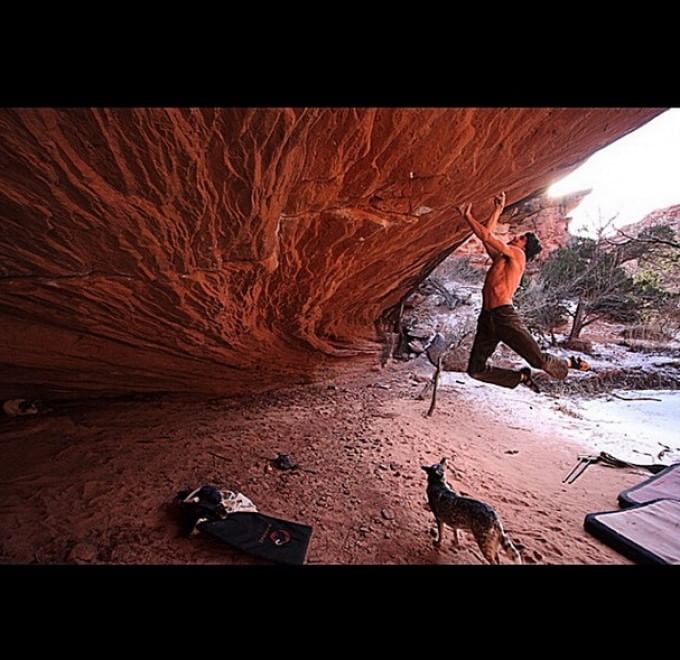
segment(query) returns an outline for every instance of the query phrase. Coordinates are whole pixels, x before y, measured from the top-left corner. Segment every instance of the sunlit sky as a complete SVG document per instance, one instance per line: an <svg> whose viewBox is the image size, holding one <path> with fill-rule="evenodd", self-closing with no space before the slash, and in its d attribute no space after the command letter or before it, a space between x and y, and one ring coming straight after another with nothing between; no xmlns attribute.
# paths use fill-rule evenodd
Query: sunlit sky
<svg viewBox="0 0 680 660"><path fill-rule="evenodd" d="M594 189L570 215L573 219L568 229L573 234L595 236L595 229L604 221L619 213L612 226L618 227L640 220L651 211L680 203L680 109L671 109L658 116L638 129L597 152L582 165L566 177L552 185L547 192L552 195L559 195L590 188Z"/></svg>

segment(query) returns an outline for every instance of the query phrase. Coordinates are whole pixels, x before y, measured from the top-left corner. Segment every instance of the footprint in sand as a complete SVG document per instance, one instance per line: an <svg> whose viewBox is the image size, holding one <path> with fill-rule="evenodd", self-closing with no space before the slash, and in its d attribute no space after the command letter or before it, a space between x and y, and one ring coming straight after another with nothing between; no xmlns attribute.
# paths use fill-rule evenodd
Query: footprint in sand
<svg viewBox="0 0 680 660"><path fill-rule="evenodd" d="M560 547L542 538L541 542L546 551L553 553L561 557L564 556L564 552L562 551Z"/></svg>
<svg viewBox="0 0 680 660"><path fill-rule="evenodd" d="M536 550L531 550L526 553L526 560L531 563L539 563L544 561L544 557L540 551Z"/></svg>

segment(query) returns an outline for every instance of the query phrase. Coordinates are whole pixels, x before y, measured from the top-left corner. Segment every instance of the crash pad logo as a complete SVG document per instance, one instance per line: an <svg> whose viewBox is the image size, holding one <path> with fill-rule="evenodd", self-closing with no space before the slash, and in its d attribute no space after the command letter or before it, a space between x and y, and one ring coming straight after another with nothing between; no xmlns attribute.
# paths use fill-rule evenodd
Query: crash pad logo
<svg viewBox="0 0 680 660"><path fill-rule="evenodd" d="M275 530L270 533L269 538L275 545L280 546L284 545L290 542L291 536L287 531L283 530Z"/></svg>
<svg viewBox="0 0 680 660"><path fill-rule="evenodd" d="M266 524L268 525L258 541L261 543L268 539L276 546L281 546L285 545L291 541L291 534L285 530L279 529L272 529L271 524Z"/></svg>

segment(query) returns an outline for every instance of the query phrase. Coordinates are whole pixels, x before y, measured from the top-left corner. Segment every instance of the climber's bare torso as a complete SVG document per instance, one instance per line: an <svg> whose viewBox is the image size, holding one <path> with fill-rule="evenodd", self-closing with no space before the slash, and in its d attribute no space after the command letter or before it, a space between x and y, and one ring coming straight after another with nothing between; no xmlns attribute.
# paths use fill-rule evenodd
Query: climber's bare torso
<svg viewBox="0 0 680 660"><path fill-rule="evenodd" d="M500 306L512 304L514 294L519 286L526 264L526 258L523 248L513 246L514 239L507 245L511 248L512 255L499 254L493 259L493 263L486 276L483 288L483 308L488 311Z"/></svg>
<svg viewBox="0 0 680 660"><path fill-rule="evenodd" d="M504 192L494 198L494 211L483 226L471 216L471 203L462 205L459 210L475 234L481 241L486 251L493 260L492 265L486 276L483 291L483 309L491 310L504 305L511 305L514 293L519 286L526 264L526 256L525 252L526 240L525 236L517 236L506 244L499 240L493 233L505 205L506 197Z"/></svg>

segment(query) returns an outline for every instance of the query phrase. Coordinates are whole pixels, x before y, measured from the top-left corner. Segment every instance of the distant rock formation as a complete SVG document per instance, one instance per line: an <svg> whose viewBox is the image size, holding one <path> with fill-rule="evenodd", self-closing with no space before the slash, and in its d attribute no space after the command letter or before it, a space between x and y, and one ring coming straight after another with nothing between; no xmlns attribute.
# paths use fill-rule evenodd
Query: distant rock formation
<svg viewBox="0 0 680 660"><path fill-rule="evenodd" d="M636 237L644 230L660 224L668 225L675 230L676 236L680 235L680 204L650 212L643 219L619 228L620 234L612 240L625 240L625 236L621 236L621 234ZM680 196L680 187L677 194Z"/></svg>

